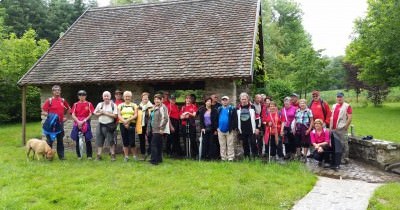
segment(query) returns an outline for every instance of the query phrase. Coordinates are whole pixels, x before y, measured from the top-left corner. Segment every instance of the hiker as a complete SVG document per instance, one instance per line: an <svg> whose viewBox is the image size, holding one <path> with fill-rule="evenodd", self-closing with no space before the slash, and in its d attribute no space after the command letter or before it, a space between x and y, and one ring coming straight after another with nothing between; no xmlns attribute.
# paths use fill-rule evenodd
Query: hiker
<svg viewBox="0 0 400 210"><path fill-rule="evenodd" d="M146 132L150 116L150 114L153 108L153 104L149 101L149 93L147 92L143 92L141 96L141 101L138 107L137 117L136 128L136 133L138 134L139 138L140 148L140 152L143 157L141 158L145 159L146 151L146 142L147 140L149 146L148 150L148 154L152 153L151 152L151 146L150 148L151 143L151 139L149 139Z"/></svg>
<svg viewBox="0 0 400 210"><path fill-rule="evenodd" d="M299 97L298 94L294 93L292 93L290 97L291 97L291 103L297 110L299 107L299 100L298 102Z"/></svg>
<svg viewBox="0 0 400 210"><path fill-rule="evenodd" d="M181 108L180 114L180 118L182 122L182 134L184 139L185 145L185 149L187 157L191 157L195 158L198 152L198 149L196 141L196 127L195 120L196 114L198 110L197 105L193 104L193 100L191 95L187 95L185 98L185 104ZM186 141L190 139L190 142ZM189 148L189 143L190 143L190 147Z"/></svg>
<svg viewBox="0 0 400 210"><path fill-rule="evenodd" d="M222 104L218 102L218 94L215 93L211 95L210 98L212 99L211 108L214 109L218 109L221 105Z"/></svg>
<svg viewBox="0 0 400 210"><path fill-rule="evenodd" d="M261 120L266 118L268 115L270 111L269 108L270 108L270 104L272 100L272 97L268 96L266 96L264 100L264 102L262 107L261 116ZM269 129L265 129L265 127L264 127L264 131L263 136L265 137L261 139L263 139L263 142L260 142L264 148L261 149L264 150L264 155L267 155L268 150L266 148L269 146L267 145L266 145L268 137L269 137ZM264 124L262 125L265 126Z"/></svg>
<svg viewBox="0 0 400 210"><path fill-rule="evenodd" d="M258 122L258 129L260 130L259 134L255 136L256 140L257 150L257 154L260 158L262 156L263 144L263 132L261 131L265 130L263 128L262 119L261 114L262 116L262 111L263 107L261 94L256 94L254 98L254 100L253 104L255 108L255 118Z"/></svg>
<svg viewBox="0 0 400 210"><path fill-rule="evenodd" d="M118 107L118 117L120 124L121 135L123 143L124 161L127 162L129 161L129 151L131 151L134 160L138 160L137 159L135 147L135 135L136 121L138 114L138 107L135 103L131 102L132 100L132 91L125 91L123 94L124 103L120 104Z"/></svg>
<svg viewBox="0 0 400 210"><path fill-rule="evenodd" d="M338 91L336 99L337 103L333 105L331 117L330 122L330 127L332 135L332 144L334 151L335 163L332 167L335 169L339 169L340 163L347 164L349 160L348 157L349 148L348 145L348 140L347 136L348 128L352 120L352 109L350 105L344 101L344 94Z"/></svg>
<svg viewBox="0 0 400 210"><path fill-rule="evenodd" d="M151 136L152 136L151 145L151 158L150 163L154 165L157 165L162 162L162 143L163 135L168 134L169 134L169 120L168 111L166 107L162 102L162 97L159 93L154 96L154 108L152 112L151 113L150 121L148 131L152 133Z"/></svg>
<svg viewBox="0 0 400 210"><path fill-rule="evenodd" d="M85 90L79 90L77 94L79 101L73 104L71 111L72 115L72 119L74 120L73 127L70 136L76 143L76 152L79 160L83 159L81 155L83 151L80 151L79 142L79 136L80 134L84 136L86 147L86 154L88 159L91 160L92 158L92 145L91 140L93 137L91 129L90 119L94 110L92 103L86 100L87 94Z"/></svg>
<svg viewBox="0 0 400 210"><path fill-rule="evenodd" d="M57 153L60 160L65 160L64 151L63 139L64 135L64 122L68 119L63 115L66 111L70 110L70 106L69 105L65 99L61 97L61 87L58 85L54 85L52 88L52 97L47 99L44 103L42 107L42 115L48 117L49 114L53 114L57 115L58 118L59 128L60 129L54 137L51 133L45 133L46 135L48 145L52 148L53 141L57 138Z"/></svg>
<svg viewBox="0 0 400 210"><path fill-rule="evenodd" d="M221 98L222 106L218 108L218 138L220 146L220 152L221 160L224 161L228 160L229 161L233 161L235 156L234 149L234 142L235 134L237 127L237 117L236 110L233 106L229 105L229 96L224 96Z"/></svg>
<svg viewBox="0 0 400 210"><path fill-rule="evenodd" d="M315 90L312 93L312 100L308 106L311 110L313 114L314 119L321 119L324 123L325 127L329 128L329 124L331 111L328 103L325 101L321 99L319 91Z"/></svg>
<svg viewBox="0 0 400 210"><path fill-rule="evenodd" d="M271 100L270 105L270 111L267 116L263 120L263 124L267 125L266 126L265 130L269 130L269 135L264 137L269 139L268 140L268 146L269 144L271 150L269 155L274 159L279 160L277 161L282 161L284 156L283 153L282 139L284 128L282 125L285 121L285 117L284 119L279 111L278 113L278 108L275 102ZM279 155L276 157L274 156Z"/></svg>
<svg viewBox="0 0 400 210"><path fill-rule="evenodd" d="M240 101L237 110L238 124L239 138L242 142L244 151L244 156L250 159L255 158L257 154L257 150L255 136L259 134L258 123L255 118L255 107L249 103L249 95L244 92L239 95Z"/></svg>
<svg viewBox="0 0 400 210"><path fill-rule="evenodd" d="M180 138L179 133L180 135L179 128L179 108L176 104L176 99L175 95L170 95L169 98L170 103L166 106L168 110L168 114L170 119L170 133L167 138L167 154L171 155L173 157L178 157L183 155L181 146L180 142Z"/></svg>
<svg viewBox="0 0 400 210"><path fill-rule="evenodd" d="M284 134L283 139L284 137L285 151L285 159L294 159L294 155L296 154L296 147L295 138L292 131L291 124L295 117L296 109L290 102L291 98L289 97L285 97L284 100L284 106L281 110L282 117L285 119L283 124Z"/></svg>
<svg viewBox="0 0 400 210"><path fill-rule="evenodd" d="M306 101L305 99L300 99L299 102L299 106L300 106L296 111L295 116L294 125L292 128L295 135L296 143L296 148L297 152L296 153L297 159L302 159L303 162L307 162L307 157L308 149L310 145L310 138L309 134L313 126L313 115L310 109L307 108ZM301 148L303 148L303 152L301 155Z"/></svg>
<svg viewBox="0 0 400 210"><path fill-rule="evenodd" d="M310 136L312 146L314 147L313 158L318 161L318 165L321 166L325 166L323 167L329 166L329 154L331 153L330 138L330 133L328 129L323 127L324 123L322 119L316 119L314 122L314 127L315 129L311 131Z"/></svg>
<svg viewBox="0 0 400 210"><path fill-rule="evenodd" d="M169 104L170 103L169 99L170 93L167 91L163 91L163 95L162 102L167 108Z"/></svg>
<svg viewBox="0 0 400 210"><path fill-rule="evenodd" d="M217 135L218 117L218 113L217 109L213 108L212 107L212 97L208 98L204 101L205 105L205 106L199 109L199 113L200 127L202 135L202 143L201 147L202 147L201 155L205 160L218 159L219 155L219 149L217 145L217 139L214 138L214 135Z"/></svg>
<svg viewBox="0 0 400 210"><path fill-rule="evenodd" d="M123 91L119 89L116 89L114 93L115 100L113 101L118 108L118 105L124 102L122 98L122 95ZM116 129L114 133L113 134L114 137L113 138L114 144L116 147L117 143L118 135L120 134L120 130L118 124L119 126L119 121L117 117L116 122Z"/></svg>
<svg viewBox="0 0 400 210"><path fill-rule="evenodd" d="M98 103L93 113L98 117L98 124L96 128L96 140L97 152L96 159L97 161L102 160L101 156L103 147L106 140L110 147L111 157L111 161L115 161L115 145L113 140L114 136L114 132L116 128L117 106L111 100L111 93L108 91L104 91L102 95L103 102Z"/></svg>

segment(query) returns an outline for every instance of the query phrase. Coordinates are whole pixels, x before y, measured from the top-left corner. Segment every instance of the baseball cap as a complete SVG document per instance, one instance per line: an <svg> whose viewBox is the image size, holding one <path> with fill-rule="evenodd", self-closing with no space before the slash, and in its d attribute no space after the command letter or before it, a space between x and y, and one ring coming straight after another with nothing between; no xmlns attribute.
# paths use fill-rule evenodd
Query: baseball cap
<svg viewBox="0 0 400 210"><path fill-rule="evenodd" d="M122 90L118 89L116 89L115 91L115 95L117 93L122 93Z"/></svg>
<svg viewBox="0 0 400 210"><path fill-rule="evenodd" d="M79 97L79 95L84 96L88 95L87 94L85 90L79 90L77 94Z"/></svg>
<svg viewBox="0 0 400 210"><path fill-rule="evenodd" d="M344 96L343 92L338 92L337 95L337 97L344 97Z"/></svg>
<svg viewBox="0 0 400 210"><path fill-rule="evenodd" d="M294 97L298 97L298 94L294 93L292 93L291 96Z"/></svg>
<svg viewBox="0 0 400 210"><path fill-rule="evenodd" d="M170 99L176 99L176 96L172 94L172 95L169 96Z"/></svg>
<svg viewBox="0 0 400 210"><path fill-rule="evenodd" d="M224 96L220 99L224 100L225 99L229 100L229 97L228 96Z"/></svg>

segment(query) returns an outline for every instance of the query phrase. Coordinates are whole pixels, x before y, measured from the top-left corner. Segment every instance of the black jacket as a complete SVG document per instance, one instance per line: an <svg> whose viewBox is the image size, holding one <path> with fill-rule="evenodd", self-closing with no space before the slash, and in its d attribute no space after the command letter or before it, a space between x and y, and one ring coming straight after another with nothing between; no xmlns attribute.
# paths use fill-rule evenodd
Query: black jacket
<svg viewBox="0 0 400 210"><path fill-rule="evenodd" d="M218 113L217 109L211 109L210 118L211 116L211 126L212 132L216 131L218 127ZM205 129L204 116L204 115L207 110L205 107L203 107L199 109L200 129Z"/></svg>

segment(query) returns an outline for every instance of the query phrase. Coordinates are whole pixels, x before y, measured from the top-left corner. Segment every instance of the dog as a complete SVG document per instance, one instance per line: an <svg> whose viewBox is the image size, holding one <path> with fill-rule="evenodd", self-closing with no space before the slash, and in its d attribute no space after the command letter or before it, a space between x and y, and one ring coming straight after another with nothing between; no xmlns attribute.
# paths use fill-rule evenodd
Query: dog
<svg viewBox="0 0 400 210"><path fill-rule="evenodd" d="M27 142L26 147L26 155L29 160L29 158L30 152L33 151L32 160L34 160L34 157L36 153L37 160L40 160L40 155L48 160L52 160L54 156L55 152L55 150L52 150L46 141L41 140L37 139L31 139Z"/></svg>

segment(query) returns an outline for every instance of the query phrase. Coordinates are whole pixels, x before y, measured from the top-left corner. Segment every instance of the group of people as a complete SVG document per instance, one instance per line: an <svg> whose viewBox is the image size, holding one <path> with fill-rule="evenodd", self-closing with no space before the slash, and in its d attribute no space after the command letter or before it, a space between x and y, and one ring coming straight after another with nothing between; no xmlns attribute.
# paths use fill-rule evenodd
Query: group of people
<svg viewBox="0 0 400 210"><path fill-rule="evenodd" d="M70 135L72 139L78 142L79 137L84 137L86 146L86 152L88 159L92 159L92 148L91 141L93 137L90 124L90 119L93 114L98 116L98 124L96 128L96 142L97 149L96 160L101 160L103 147L106 141L110 146L111 161L116 161L115 147L118 135L122 137L124 161L129 161L130 153L134 159L138 159L139 151L135 144L135 134L139 137L140 156L144 158L151 156L150 163L157 165L162 162L163 142L165 142L165 152L172 157L200 158L204 160L213 160L232 161L238 158L240 152L235 147L238 142L242 145L244 158L253 159L260 157L279 161L290 160L296 160L307 161L307 155L319 161L320 165L338 169L340 164L348 162L347 130L351 122L352 114L351 106L344 101L344 95L341 91L337 95L337 103L333 105L331 109L328 103L322 100L318 91L312 91L312 100L308 105L305 99L299 99L297 94L285 97L283 108L279 109L276 102L270 97L260 94L256 94L253 99L246 93L240 93L238 105L232 105L228 96L223 96L219 102L217 94L213 94L204 100L204 106L199 108L194 95L185 96L185 102L180 109L176 103L176 97L166 92L154 95L153 99L154 105L150 100L150 94L146 92L142 93L140 104L135 104L132 100L132 92L116 90L113 100L110 91L104 91L102 95L103 101L94 106L86 100L86 92L82 90L78 91L79 101L73 104L72 109L60 95L61 89L59 85L52 86L53 96L46 100L42 108L43 114L53 113L58 115L61 126L66 120L64 114L68 109L71 114L74 124ZM63 130L56 135L58 157L64 160ZM50 135L46 135L48 143L51 147L54 140ZM78 159L82 158L81 152L77 142L76 148ZM197 121L200 129L196 127Z"/></svg>

